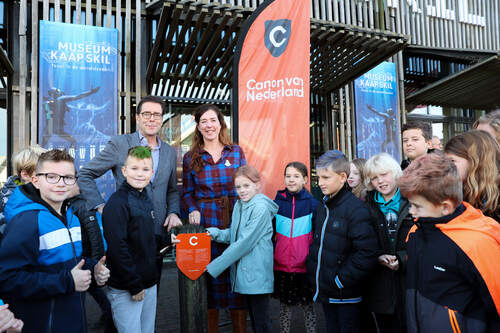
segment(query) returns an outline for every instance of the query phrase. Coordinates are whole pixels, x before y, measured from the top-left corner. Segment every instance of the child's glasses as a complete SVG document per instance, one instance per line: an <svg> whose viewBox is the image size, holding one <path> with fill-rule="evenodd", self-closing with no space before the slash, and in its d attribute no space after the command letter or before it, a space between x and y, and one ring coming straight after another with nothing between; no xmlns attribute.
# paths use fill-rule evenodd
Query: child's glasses
<svg viewBox="0 0 500 333"><path fill-rule="evenodd" d="M47 182L51 184L55 184L59 183L59 182L62 177L64 184L69 185L73 185L76 183L77 177L75 176L64 176L53 173L37 173L36 176L45 176Z"/></svg>

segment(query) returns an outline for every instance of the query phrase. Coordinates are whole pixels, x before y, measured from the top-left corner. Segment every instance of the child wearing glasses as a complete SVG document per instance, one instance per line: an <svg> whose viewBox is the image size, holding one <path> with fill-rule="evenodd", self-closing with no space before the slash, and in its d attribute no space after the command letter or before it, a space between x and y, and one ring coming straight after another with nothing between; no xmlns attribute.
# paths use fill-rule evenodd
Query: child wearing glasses
<svg viewBox="0 0 500 333"><path fill-rule="evenodd" d="M109 276L109 271L104 265L104 257L99 262L82 257L82 248L80 222L67 204L67 200L76 181L74 160L67 152L60 150L51 150L40 155L32 182L18 187L8 200L5 210L7 225L4 239L0 248L0 293L12 311L24 324L23 332L38 332L42 331L61 332L79 332L86 331L85 306L84 293L94 278L97 285L104 285Z"/></svg>

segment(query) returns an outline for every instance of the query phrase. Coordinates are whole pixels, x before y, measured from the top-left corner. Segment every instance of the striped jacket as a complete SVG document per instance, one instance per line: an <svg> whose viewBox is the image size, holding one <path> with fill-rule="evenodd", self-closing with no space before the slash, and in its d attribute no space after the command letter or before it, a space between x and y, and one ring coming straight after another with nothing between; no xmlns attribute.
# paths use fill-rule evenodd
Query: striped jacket
<svg viewBox="0 0 500 333"><path fill-rule="evenodd" d="M492 219L484 216L481 211L464 202L453 214L438 218L419 218L409 233L407 247L408 256L407 273L408 282L407 287L406 308L409 333L421 333L434 332L447 333L470 332L479 333L499 331L497 326L500 312L500 225Z"/></svg>
<svg viewBox="0 0 500 333"><path fill-rule="evenodd" d="M299 193L290 193L287 189L277 192L274 202L280 207L275 218L275 229L276 233L275 240L274 265L274 270L282 271L292 273L306 273L305 261L309 251L309 247L312 242L312 217L318 203L306 189L302 189Z"/></svg>
<svg viewBox="0 0 500 333"><path fill-rule="evenodd" d="M81 259L82 250L80 224L78 219L72 212L72 208L63 208L64 216L60 215L41 199L39 192L31 183L17 188L9 199L5 211L7 227L0 251L0 293L17 317L24 321L23 332L86 332L86 324L84 305L84 293L75 292L74 282L70 271ZM92 269L95 261L87 259L83 269Z"/></svg>

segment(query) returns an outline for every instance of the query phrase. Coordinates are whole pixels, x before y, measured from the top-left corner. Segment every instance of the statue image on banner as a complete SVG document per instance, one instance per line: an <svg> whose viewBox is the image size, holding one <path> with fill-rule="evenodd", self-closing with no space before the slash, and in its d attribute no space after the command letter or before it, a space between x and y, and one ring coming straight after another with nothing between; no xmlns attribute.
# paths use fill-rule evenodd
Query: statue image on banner
<svg viewBox="0 0 500 333"><path fill-rule="evenodd" d="M356 156L359 158L368 158L381 152L385 152L391 155L398 161L400 160L399 144L400 140L399 126L398 97L397 83L394 63L383 62L354 81L356 136L357 141L356 148Z"/></svg>
<svg viewBox="0 0 500 333"><path fill-rule="evenodd" d="M43 111L45 114L45 122L42 146L46 146L51 136L56 135L74 145L76 144L76 141L71 134L67 133L64 128L66 121L66 113L70 111L68 103L74 101L87 97L99 91L99 87L93 88L88 91L75 95L66 95L62 90L53 87L48 90L48 97L44 97L43 107Z"/></svg>
<svg viewBox="0 0 500 333"><path fill-rule="evenodd" d="M395 138L397 125L395 117L394 118L395 113L392 108L388 108L385 112L379 112L371 106L367 104L366 106L368 110L383 118L383 122L385 129L385 138L382 144L382 151L386 151L386 150L391 143L395 146Z"/></svg>

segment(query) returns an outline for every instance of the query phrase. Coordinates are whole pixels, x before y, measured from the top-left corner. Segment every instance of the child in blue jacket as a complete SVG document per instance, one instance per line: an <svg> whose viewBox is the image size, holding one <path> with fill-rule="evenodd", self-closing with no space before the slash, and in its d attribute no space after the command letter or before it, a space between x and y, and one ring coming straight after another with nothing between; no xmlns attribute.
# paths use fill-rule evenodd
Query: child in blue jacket
<svg viewBox="0 0 500 333"><path fill-rule="evenodd" d="M214 241L231 244L224 252L207 266L207 272L215 278L230 266L231 283L233 292L246 295L253 326L255 333L272 333L272 328L269 313L269 305L270 295L273 291L273 250L272 237L273 233L272 220L278 209L277 205L267 197L259 192L260 188L260 175L253 167L247 165L239 167L234 175L235 188L240 199L236 203L233 211L230 229L207 228Z"/></svg>
<svg viewBox="0 0 500 333"><path fill-rule="evenodd" d="M7 227L0 251L0 294L9 304L10 308L24 323L23 332L56 332L66 333L86 331L85 305L84 292L89 288L93 275L98 285L103 285L109 277L109 271L104 265L104 257L98 262L82 257L81 232L79 219L72 213L72 208L67 206L67 200L76 181L73 159L66 151L52 150L41 154L31 183L18 187L8 200L5 212Z"/></svg>

